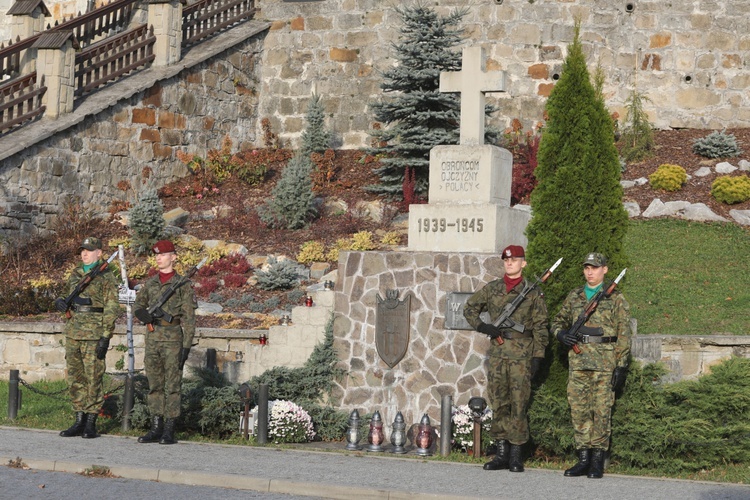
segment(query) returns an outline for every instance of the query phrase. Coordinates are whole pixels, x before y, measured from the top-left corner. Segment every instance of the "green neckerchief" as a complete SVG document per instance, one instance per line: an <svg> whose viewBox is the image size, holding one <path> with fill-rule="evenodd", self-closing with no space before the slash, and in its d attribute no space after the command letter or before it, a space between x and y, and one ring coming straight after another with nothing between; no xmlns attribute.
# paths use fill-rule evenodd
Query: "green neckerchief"
<svg viewBox="0 0 750 500"><path fill-rule="evenodd" d="M87 273L98 264L98 261L95 262L88 265L84 264L83 265L83 269L84 273Z"/></svg>
<svg viewBox="0 0 750 500"><path fill-rule="evenodd" d="M596 286L596 287L592 288L587 285L585 285L584 290L587 300L591 300L594 295L602 288L603 284L603 282Z"/></svg>

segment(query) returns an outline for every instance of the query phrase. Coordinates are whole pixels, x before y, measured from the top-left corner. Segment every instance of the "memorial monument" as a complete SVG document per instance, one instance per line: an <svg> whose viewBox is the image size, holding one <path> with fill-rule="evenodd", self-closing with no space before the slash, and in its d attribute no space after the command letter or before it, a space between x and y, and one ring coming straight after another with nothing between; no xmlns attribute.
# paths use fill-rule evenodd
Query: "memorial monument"
<svg viewBox="0 0 750 500"><path fill-rule="evenodd" d="M387 428L400 410L407 426L418 423L426 412L435 426L440 424L440 406L443 395L451 395L455 404L466 404L471 396L484 396L486 384L486 355L489 339L469 329L460 311L467 297L486 283L501 276L504 268L499 253L508 244L526 244L524 233L531 211L509 206L512 174L512 155L504 149L484 144L484 92L506 91L504 72L486 72L482 48L464 48L461 71L441 74L441 91L461 92L460 144L456 146L438 146L431 150L429 204L410 206L409 239L407 251L385 252L341 252L335 293L334 347L346 376L335 385L330 402L343 411L358 410L360 414L379 411Z"/></svg>

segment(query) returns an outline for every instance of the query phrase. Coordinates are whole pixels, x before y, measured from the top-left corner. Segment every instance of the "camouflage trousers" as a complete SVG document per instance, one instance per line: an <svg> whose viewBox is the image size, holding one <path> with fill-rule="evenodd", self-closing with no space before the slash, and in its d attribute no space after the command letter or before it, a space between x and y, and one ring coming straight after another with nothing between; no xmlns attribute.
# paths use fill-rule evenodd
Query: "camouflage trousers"
<svg viewBox="0 0 750 500"><path fill-rule="evenodd" d="M69 387L69 392L74 412L99 413L104 401L103 396L103 377L106 368L105 361L97 359L95 352L98 340L77 340L66 337L65 354L67 369L67 380Z"/></svg>
<svg viewBox="0 0 750 500"><path fill-rule="evenodd" d="M513 444L520 445L526 443L529 439L529 430L527 414L527 409L531 392L530 359L506 359L490 355L488 373L488 394L493 414L490 435L494 440L506 439Z"/></svg>
<svg viewBox="0 0 750 500"><path fill-rule="evenodd" d="M611 386L612 372L606 371L570 370L567 391L568 401L571 408L571 418L574 430L574 437L577 449L601 449L605 450L609 448L611 431L611 411L615 398Z"/></svg>
<svg viewBox="0 0 750 500"><path fill-rule="evenodd" d="M180 370L180 356L181 342L167 341L154 341L149 338L147 333L146 340L144 363L149 385L149 392L147 396L147 403L152 416L162 416L168 418L177 418L180 414L181 388L182 370Z"/></svg>

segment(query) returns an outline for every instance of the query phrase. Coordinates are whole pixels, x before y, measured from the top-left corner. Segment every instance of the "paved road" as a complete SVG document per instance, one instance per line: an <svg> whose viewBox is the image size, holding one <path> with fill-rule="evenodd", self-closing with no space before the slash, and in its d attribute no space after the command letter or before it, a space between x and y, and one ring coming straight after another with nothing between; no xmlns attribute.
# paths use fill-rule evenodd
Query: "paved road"
<svg viewBox="0 0 750 500"><path fill-rule="evenodd" d="M169 491L157 489L189 485L202 488L228 488L274 494L350 499L355 497L417 500L423 498L577 499L650 500L668 499L693 500L746 500L750 498L750 486L691 481L671 480L605 474L604 479L564 478L559 471L529 469L521 474L505 471L489 472L476 465L431 461L415 458L400 458L387 453L374 455L362 452L348 453L322 452L183 442L171 446L139 444L133 437L105 436L91 440L58 437L57 432L0 427L0 464L19 457L34 471L77 472L96 465L109 467L112 473L125 479L88 478L71 474L61 475L64 487L73 492L79 484L133 480L128 495L152 496L150 488L157 488L156 496L169 495ZM6 482L1 475L0 497L7 498ZM201 495L205 498L226 496L222 493ZM20 473L22 479L31 472L12 470L12 474ZM83 492L77 498L87 498L89 493ZM91 496L101 496L96 489ZM22 494L14 498L30 498Z"/></svg>

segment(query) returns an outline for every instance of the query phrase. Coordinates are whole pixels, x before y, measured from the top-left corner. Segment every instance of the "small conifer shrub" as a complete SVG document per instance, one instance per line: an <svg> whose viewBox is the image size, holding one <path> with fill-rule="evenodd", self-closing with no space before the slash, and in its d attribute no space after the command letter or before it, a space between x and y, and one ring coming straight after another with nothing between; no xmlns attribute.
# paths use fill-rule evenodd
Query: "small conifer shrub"
<svg viewBox="0 0 750 500"><path fill-rule="evenodd" d="M324 252L325 248L323 243L319 241L308 241L302 244L299 254L297 256L297 261L304 264L315 262L320 262L325 260L325 256Z"/></svg>
<svg viewBox="0 0 750 500"><path fill-rule="evenodd" d="M163 205L155 189L146 189L142 194L134 207L130 210L129 219L129 226L132 239L132 247L138 256L144 254L160 239L166 225L163 215L164 210Z"/></svg>
<svg viewBox="0 0 750 500"><path fill-rule="evenodd" d="M723 130L721 133L716 131L703 138L695 140L693 144L693 153L709 158L736 157L743 153L737 144L735 136L731 134L726 134Z"/></svg>
<svg viewBox="0 0 750 500"><path fill-rule="evenodd" d="M687 175L685 171L681 166L670 164L663 164L658 167L656 171L649 176L649 182L653 189L658 189L668 191L677 191L683 186L687 179Z"/></svg>
<svg viewBox="0 0 750 500"><path fill-rule="evenodd" d="M275 258L269 258L270 268L266 271L258 270L254 273L257 280L257 286L263 290L289 289L294 287L298 281L297 263L290 260L285 260L279 261Z"/></svg>
<svg viewBox="0 0 750 500"><path fill-rule="evenodd" d="M711 194L717 201L728 204L740 203L750 199L750 178L746 176L737 176L733 177L723 176L718 178L712 183Z"/></svg>
<svg viewBox="0 0 750 500"><path fill-rule="evenodd" d="M269 226L290 229L301 229L317 212L314 206L314 196L311 177L312 163L309 157L302 155L296 155L289 162L282 172L281 177L271 193L269 201L258 209L259 216L264 223Z"/></svg>
<svg viewBox="0 0 750 500"><path fill-rule="evenodd" d="M301 154L308 156L312 153L323 153L330 147L331 135L329 131L325 128L324 117L324 109L319 95L313 94L308 107L306 119L307 121L307 127L303 132L301 137L302 141Z"/></svg>

